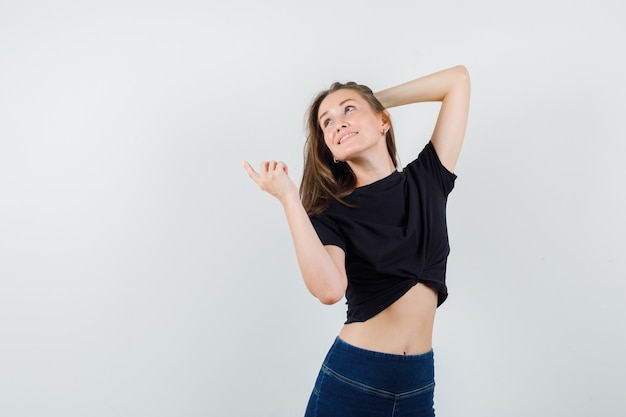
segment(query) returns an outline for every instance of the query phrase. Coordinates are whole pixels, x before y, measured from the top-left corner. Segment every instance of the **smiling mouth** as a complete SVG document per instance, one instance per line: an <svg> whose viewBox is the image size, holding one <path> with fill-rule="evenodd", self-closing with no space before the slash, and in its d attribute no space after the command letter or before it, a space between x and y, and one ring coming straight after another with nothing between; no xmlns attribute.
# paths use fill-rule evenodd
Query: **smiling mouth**
<svg viewBox="0 0 626 417"><path fill-rule="evenodd" d="M346 140L350 139L352 137L358 133L356 132L351 132L344 135L339 139L338 143L339 145Z"/></svg>

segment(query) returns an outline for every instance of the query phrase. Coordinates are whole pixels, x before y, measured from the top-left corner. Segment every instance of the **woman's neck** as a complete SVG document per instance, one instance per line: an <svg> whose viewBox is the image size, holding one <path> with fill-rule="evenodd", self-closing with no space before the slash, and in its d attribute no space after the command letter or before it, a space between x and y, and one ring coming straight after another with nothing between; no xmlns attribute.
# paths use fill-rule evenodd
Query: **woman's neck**
<svg viewBox="0 0 626 417"><path fill-rule="evenodd" d="M396 170L396 169L390 156L388 154L383 158L355 159L347 162L355 175L356 179L356 187L359 187L371 184L388 176Z"/></svg>

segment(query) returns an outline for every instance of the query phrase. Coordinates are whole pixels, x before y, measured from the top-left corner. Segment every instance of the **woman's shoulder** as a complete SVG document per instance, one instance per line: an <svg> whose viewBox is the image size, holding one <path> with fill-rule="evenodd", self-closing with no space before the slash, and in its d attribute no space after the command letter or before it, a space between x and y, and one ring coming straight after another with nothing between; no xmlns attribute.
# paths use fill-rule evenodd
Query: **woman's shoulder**
<svg viewBox="0 0 626 417"><path fill-rule="evenodd" d="M453 189L457 175L447 170L440 160L433 144L430 140L424 147L416 159L411 162L404 168L403 172L406 176L408 181L421 184L425 182L430 182L434 183L439 187L447 194Z"/></svg>

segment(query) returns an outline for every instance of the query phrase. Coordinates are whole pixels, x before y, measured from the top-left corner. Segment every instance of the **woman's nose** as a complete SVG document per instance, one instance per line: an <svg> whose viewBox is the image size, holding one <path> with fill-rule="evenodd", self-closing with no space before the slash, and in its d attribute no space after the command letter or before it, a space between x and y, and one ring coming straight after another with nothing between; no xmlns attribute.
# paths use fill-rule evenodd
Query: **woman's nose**
<svg viewBox="0 0 626 417"><path fill-rule="evenodd" d="M345 129L347 127L347 123L346 122L342 122L338 124L337 129L338 133L341 129Z"/></svg>

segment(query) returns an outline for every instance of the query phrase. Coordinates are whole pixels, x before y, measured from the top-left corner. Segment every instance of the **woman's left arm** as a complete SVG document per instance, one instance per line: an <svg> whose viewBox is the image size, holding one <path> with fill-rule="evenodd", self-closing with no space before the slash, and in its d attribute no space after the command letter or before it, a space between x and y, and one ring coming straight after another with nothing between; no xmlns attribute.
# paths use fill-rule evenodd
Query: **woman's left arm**
<svg viewBox="0 0 626 417"><path fill-rule="evenodd" d="M389 108L414 103L440 101L441 106L431 140L442 164L451 172L453 172L460 153L465 133L468 118L470 91L470 82L468 70L463 66L456 66L374 93L384 107Z"/></svg>

